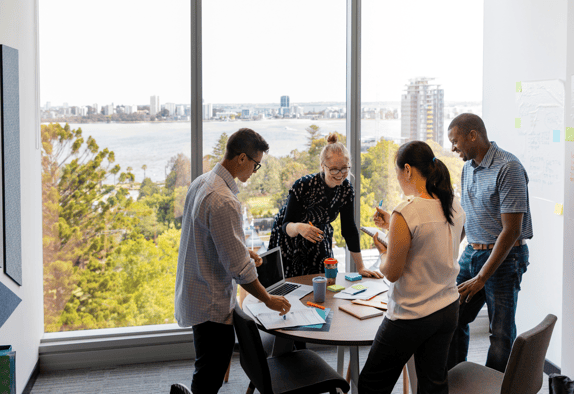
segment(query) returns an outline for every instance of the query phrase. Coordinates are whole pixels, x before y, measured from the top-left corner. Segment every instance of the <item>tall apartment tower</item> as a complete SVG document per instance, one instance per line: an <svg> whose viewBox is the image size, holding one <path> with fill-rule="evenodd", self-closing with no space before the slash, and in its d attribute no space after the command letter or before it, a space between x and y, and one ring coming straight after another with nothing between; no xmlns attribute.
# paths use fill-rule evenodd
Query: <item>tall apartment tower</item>
<svg viewBox="0 0 574 394"><path fill-rule="evenodd" d="M281 107L285 107L289 108L290 107L290 103L289 96L281 96Z"/></svg>
<svg viewBox="0 0 574 394"><path fill-rule="evenodd" d="M425 141L430 139L438 143L442 146L444 142L444 90L440 88L440 85L428 84L433 78L427 78L421 77L409 80L409 84L405 86L405 92L401 98L401 136L405 142L416 140Z"/></svg>
<svg viewBox="0 0 574 394"><path fill-rule="evenodd" d="M150 116L156 115L157 113L161 111L159 96L151 96L150 99Z"/></svg>

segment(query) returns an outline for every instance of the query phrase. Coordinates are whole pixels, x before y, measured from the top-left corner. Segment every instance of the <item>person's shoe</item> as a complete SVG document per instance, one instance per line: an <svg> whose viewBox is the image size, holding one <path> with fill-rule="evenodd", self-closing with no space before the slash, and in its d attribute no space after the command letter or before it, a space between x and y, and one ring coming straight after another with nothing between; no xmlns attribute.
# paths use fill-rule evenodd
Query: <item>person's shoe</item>
<svg viewBox="0 0 574 394"><path fill-rule="evenodd" d="M190 390L184 385L183 384L175 383L177 384L172 384L171 387L170 394L192 394Z"/></svg>

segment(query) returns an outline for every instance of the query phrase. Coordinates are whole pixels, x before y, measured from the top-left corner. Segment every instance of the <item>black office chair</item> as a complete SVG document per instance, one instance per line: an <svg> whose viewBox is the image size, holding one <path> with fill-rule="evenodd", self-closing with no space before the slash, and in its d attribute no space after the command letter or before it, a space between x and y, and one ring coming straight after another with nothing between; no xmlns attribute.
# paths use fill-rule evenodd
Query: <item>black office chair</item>
<svg viewBox="0 0 574 394"><path fill-rule="evenodd" d="M557 317L549 313L542 322L532 329L518 336L514 342L506 369L503 373L487 367L470 362L463 362L452 368L448 373L449 394L535 394L539 392L543 382L543 373L545 357Z"/></svg>
<svg viewBox="0 0 574 394"><path fill-rule="evenodd" d="M246 315L240 307L236 306L234 312L233 321L240 348L240 364L250 380L248 392L256 388L262 394L280 393L284 394L309 393L321 393L328 392L334 394L338 388L347 393L350 388L348 383L319 356L314 352L307 349L294 351L277 357L266 358L258 331L254 321Z"/></svg>

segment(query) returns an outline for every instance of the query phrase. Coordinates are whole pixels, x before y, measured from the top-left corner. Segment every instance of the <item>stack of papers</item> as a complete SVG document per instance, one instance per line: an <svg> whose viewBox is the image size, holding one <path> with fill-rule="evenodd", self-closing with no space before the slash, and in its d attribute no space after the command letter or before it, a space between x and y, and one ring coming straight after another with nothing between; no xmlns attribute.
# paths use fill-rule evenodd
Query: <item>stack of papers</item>
<svg viewBox="0 0 574 394"><path fill-rule="evenodd" d="M262 303L244 304L266 329L276 329L321 324L325 324L325 319L319 315L316 308L308 308L296 297L286 297L292 306L290 310L285 316L280 316L279 312L269 309Z"/></svg>

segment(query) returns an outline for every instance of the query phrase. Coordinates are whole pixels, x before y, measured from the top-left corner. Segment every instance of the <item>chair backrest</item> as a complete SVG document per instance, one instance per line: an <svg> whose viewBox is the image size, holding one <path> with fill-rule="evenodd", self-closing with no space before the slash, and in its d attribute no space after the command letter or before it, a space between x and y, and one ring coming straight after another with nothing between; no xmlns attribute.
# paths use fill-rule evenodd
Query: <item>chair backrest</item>
<svg viewBox="0 0 574 394"><path fill-rule="evenodd" d="M240 363L243 369L251 381L262 394L271 393L272 389L270 373L269 368L264 350L258 330L254 321L246 315L237 304L233 313L233 322L238 340L240 351Z"/></svg>
<svg viewBox="0 0 574 394"><path fill-rule="evenodd" d="M542 322L532 329L523 333L517 337L513 345L502 383L501 394L519 394L538 393L543 384L543 374L545 358L551 337L557 318L555 315L549 314Z"/></svg>

